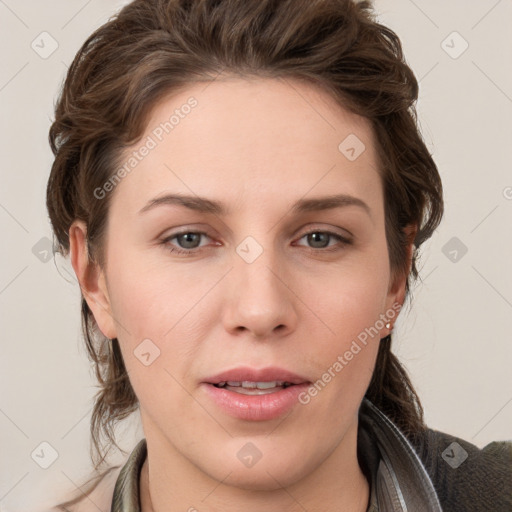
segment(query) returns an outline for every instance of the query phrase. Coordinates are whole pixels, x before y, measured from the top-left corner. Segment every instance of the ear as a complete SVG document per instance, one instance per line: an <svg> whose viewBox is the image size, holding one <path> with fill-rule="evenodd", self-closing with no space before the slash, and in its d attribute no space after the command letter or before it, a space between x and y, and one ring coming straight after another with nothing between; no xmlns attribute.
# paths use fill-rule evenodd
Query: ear
<svg viewBox="0 0 512 512"><path fill-rule="evenodd" d="M112 311L104 272L97 263L90 258L87 241L87 227L85 223L77 220L73 222L69 230L70 252L70 259L75 273L79 282L82 293L102 333L107 337L111 339L117 337L115 322Z"/></svg>
<svg viewBox="0 0 512 512"><path fill-rule="evenodd" d="M400 275L395 278L394 282L391 283L386 302L386 310L390 308L397 303L403 306L405 300L406 286L407 279L410 272L414 247L414 242L417 231L417 224L409 224L402 229L406 235L407 243L407 265L405 274ZM391 322L392 326L389 332L391 332L393 327L393 322Z"/></svg>

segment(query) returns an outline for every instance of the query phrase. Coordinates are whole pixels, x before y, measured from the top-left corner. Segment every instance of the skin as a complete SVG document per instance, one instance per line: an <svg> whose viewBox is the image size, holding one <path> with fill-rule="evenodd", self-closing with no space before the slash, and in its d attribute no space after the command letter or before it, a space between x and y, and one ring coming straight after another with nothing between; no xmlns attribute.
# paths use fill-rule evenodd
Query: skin
<svg viewBox="0 0 512 512"><path fill-rule="evenodd" d="M206 395L199 385L206 377L241 364L256 367L280 365L315 383L359 335L405 297L405 277L394 279L390 271L384 224L384 199L372 129L368 121L338 106L328 94L314 86L287 79L246 79L224 76L209 84L198 83L162 100L153 110L142 141L192 95L199 103L117 186L112 194L105 243L106 262L103 269L87 259L85 224L77 220L70 229L71 260L86 299L104 336L119 339L130 380L140 403L140 413L149 453L141 475L142 511L187 510L192 506L201 511L366 511L370 489L357 460L357 413L375 366L379 340L392 330L385 327L306 405L296 404L288 415L268 421L244 421L224 414ZM191 194L221 201L231 210L227 216L196 212L178 205L161 205L141 214L137 213L152 199L165 193ZM296 200L343 193L353 195L368 204L370 212L356 206L294 214L290 210ZM235 249L248 235L254 238L264 251L251 264L241 258ZM352 162L337 147L350 134L356 134L367 149ZM133 353L144 339L151 339L161 354L147 367ZM245 468L236 455L247 442L255 444L263 456L253 467ZM319 240L306 236L309 231L324 233L329 231L352 240L350 245L326 235ZM207 233L190 240L168 237L181 231ZM191 256L170 252L171 247L194 252ZM128 156L140 143L126 151Z"/></svg>

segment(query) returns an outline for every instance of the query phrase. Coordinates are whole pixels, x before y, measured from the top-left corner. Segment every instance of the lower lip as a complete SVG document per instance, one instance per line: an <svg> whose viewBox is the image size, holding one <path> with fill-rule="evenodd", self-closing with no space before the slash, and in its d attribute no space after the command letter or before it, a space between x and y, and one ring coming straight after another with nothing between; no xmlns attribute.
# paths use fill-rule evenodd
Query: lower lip
<svg viewBox="0 0 512 512"><path fill-rule="evenodd" d="M307 383L293 385L275 392L262 395L246 395L231 391L223 388L219 388L211 384L203 383L202 387L215 404L226 413L237 418L250 421L261 421L274 419L284 414L294 406L298 401L298 396L308 388L309 384Z"/></svg>

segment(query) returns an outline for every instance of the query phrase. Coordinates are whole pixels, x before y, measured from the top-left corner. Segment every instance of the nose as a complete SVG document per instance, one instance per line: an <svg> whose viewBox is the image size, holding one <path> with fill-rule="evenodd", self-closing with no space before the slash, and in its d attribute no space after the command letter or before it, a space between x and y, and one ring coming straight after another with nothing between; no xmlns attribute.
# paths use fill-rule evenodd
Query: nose
<svg viewBox="0 0 512 512"><path fill-rule="evenodd" d="M252 263L236 254L233 260L233 267L230 273L223 308L223 321L226 330L235 335L245 332L260 340L285 336L294 330L297 322L296 299L293 290L290 273L283 269L283 263L278 261L276 254L271 249L265 249Z"/></svg>

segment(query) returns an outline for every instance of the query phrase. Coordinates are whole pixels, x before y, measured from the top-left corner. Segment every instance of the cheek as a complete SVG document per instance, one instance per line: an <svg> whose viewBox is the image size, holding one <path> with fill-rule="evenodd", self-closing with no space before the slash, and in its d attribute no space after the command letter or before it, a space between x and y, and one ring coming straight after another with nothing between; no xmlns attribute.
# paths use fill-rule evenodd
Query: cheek
<svg viewBox="0 0 512 512"><path fill-rule="evenodd" d="M124 361L133 387L141 403L152 403L156 400L165 403L179 403L181 389L178 383L186 381L186 373L193 363L207 328L205 326L208 316L203 302L199 301L219 278L215 275L207 279L189 279L182 273L177 275L176 268L153 264L144 257L143 251L121 253L113 251L110 261L117 262L108 269L108 282L111 304ZM155 395L155 388L160 391Z"/></svg>
<svg viewBox="0 0 512 512"><path fill-rule="evenodd" d="M371 379L385 322L380 315L386 314L385 307L389 274L385 267L376 262L373 266L356 265L325 282L322 292L317 286L310 289L307 296L315 307L313 312L320 321L315 320L310 332L315 340L315 353L313 357L321 363L322 370L319 376L318 393L324 395L323 403L327 409L334 406L344 408L361 400Z"/></svg>
<svg viewBox="0 0 512 512"><path fill-rule="evenodd" d="M325 431L326 437L344 431L351 417L355 419L360 404L369 385L374 369L380 342L380 334L377 323L379 319L381 301L375 296L368 295L363 288L349 297L342 297L338 302L339 307L335 310L331 310L331 316L325 318L336 335L328 334L316 344L313 354L309 348L311 359L315 360L318 371L314 382L301 398L301 402L306 408L311 407L322 426L317 427Z"/></svg>
<svg viewBox="0 0 512 512"><path fill-rule="evenodd" d="M307 297L307 302L315 306L311 310L321 322L322 330L326 336L333 340L338 339L342 345L349 341L358 337L364 338L364 332L370 331L369 337L376 337L376 330L382 330L383 324L379 319L381 314L385 312L389 274L387 269L379 262L365 258L366 261L355 261L338 272L332 272L303 291L303 296ZM343 348L334 343L336 349Z"/></svg>
<svg viewBox="0 0 512 512"><path fill-rule="evenodd" d="M189 279L175 267L162 265L162 261L155 261L145 256L144 251L133 251L133 253L113 254L111 259L117 263L108 270L111 305L114 316L125 329L120 329L120 338L135 344L147 338L163 341L164 338L172 335L172 331L182 329L184 319L187 326L190 321L190 316L194 316L193 308L208 289L208 283L196 278Z"/></svg>

